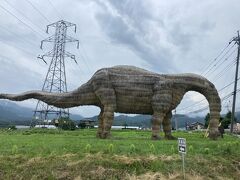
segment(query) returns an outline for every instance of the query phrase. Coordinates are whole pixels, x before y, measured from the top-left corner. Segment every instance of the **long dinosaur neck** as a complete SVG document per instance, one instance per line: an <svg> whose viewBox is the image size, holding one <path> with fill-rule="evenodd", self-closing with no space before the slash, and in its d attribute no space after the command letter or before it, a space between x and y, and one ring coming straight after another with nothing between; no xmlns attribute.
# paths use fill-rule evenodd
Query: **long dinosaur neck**
<svg viewBox="0 0 240 180"><path fill-rule="evenodd" d="M97 99L90 85L86 83L77 89L71 92L65 93L52 93L41 91L31 91L20 94L0 94L0 99L7 99L15 101L21 101L33 98L33 99L37 99L51 105L61 108L67 108L84 105L97 105L98 103Z"/></svg>
<svg viewBox="0 0 240 180"><path fill-rule="evenodd" d="M175 83L177 95L175 95L176 102L180 103L180 100L186 92L190 91L194 91L198 92L203 95L204 95L207 100L209 104L210 113L209 132L209 136L211 139L215 139L219 136L218 128L220 116L221 106L221 101L217 91L213 84L205 78L198 75L192 74L181 74L177 75L174 75L166 77Z"/></svg>
<svg viewBox="0 0 240 180"><path fill-rule="evenodd" d="M217 91L215 87L211 82L204 78L199 76L200 77L190 77L186 78L188 86L187 85L186 91L195 91L200 93L205 96L209 104L210 113L209 130L209 137L212 139L216 139L219 135L218 127L220 118L221 106L221 100ZM193 80L192 82L190 81Z"/></svg>

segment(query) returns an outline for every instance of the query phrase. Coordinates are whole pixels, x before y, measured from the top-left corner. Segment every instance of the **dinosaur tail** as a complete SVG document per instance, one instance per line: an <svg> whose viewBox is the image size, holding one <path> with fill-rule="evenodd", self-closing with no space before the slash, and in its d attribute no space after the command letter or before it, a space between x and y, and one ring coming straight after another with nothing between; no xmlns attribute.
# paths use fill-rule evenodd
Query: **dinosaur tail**
<svg viewBox="0 0 240 180"><path fill-rule="evenodd" d="M194 91L198 92L203 95L204 95L207 100L209 104L210 113L209 130L209 138L214 139L216 139L219 135L218 127L219 123L221 108L221 100L217 91L217 90L214 85L210 81L203 77L195 74L184 74L178 76L178 83L179 83L185 87L185 93L189 91Z"/></svg>
<svg viewBox="0 0 240 180"><path fill-rule="evenodd" d="M74 103L70 103L65 100L70 100L71 95L71 91L70 93L53 93L41 91L28 91L30 92L26 92L19 94L0 94L0 99L6 99L14 101L23 101L29 99L36 99L44 102L48 104L49 105L53 105L60 108L65 108L72 107Z"/></svg>
<svg viewBox="0 0 240 180"><path fill-rule="evenodd" d="M48 104L48 105L52 105L57 107L60 108L68 108L83 105L94 105L96 102L96 97L91 88L91 87L86 84L84 84L79 88L71 92L63 93L58 93L39 91L31 91L20 94L0 94L0 99L6 99L14 101L23 101L29 99L36 99L44 102Z"/></svg>

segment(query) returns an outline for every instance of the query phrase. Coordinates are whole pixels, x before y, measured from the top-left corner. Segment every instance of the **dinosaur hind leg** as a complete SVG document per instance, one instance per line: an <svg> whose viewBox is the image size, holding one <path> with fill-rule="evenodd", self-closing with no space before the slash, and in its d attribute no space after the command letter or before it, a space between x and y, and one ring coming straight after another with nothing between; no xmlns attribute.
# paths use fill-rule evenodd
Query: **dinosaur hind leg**
<svg viewBox="0 0 240 180"><path fill-rule="evenodd" d="M98 117L98 128L97 135L95 135L99 138L101 138L103 129L103 109L101 109L101 111Z"/></svg>
<svg viewBox="0 0 240 180"><path fill-rule="evenodd" d="M173 140L176 139L173 135L172 137L171 131L172 127L171 119L172 115L171 111L168 113L167 113L163 121L163 130L165 135L165 139Z"/></svg>
<svg viewBox="0 0 240 180"><path fill-rule="evenodd" d="M103 124L101 138L106 139L104 138L108 138L112 135L110 135L110 130L113 122L114 116L114 109L110 106L106 106L105 108L104 106L104 110L102 118L103 118Z"/></svg>

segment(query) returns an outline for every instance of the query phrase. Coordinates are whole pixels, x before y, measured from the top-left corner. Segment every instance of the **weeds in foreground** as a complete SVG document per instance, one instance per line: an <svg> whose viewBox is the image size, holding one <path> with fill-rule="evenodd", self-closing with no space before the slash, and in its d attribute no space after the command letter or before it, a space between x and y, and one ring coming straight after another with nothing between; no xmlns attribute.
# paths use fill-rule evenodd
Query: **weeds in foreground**
<svg viewBox="0 0 240 180"><path fill-rule="evenodd" d="M152 144L150 144L149 149L150 147L150 152L153 154L157 153L156 152L155 146Z"/></svg>
<svg viewBox="0 0 240 180"><path fill-rule="evenodd" d="M136 152L136 148L134 144L132 144L130 145L130 149L129 153L132 154Z"/></svg>
<svg viewBox="0 0 240 180"><path fill-rule="evenodd" d="M158 177L169 178L173 177L180 178L181 170L181 159L177 152L177 141L166 141L168 140L154 141L149 140L150 132L146 131L112 131L116 139L103 140L95 139L95 130L81 130L72 132L68 131L40 130L29 130L27 131L16 131L12 132L4 131L0 132L0 179L13 179L17 177L20 179L65 179L70 177L72 179L79 177L83 179L90 179L94 177L97 179L107 179L142 178L147 178ZM228 135L217 141L212 141L202 138L202 133L195 133L177 132L173 136L186 138L187 142L186 169L187 177L196 177L206 179L217 177L225 179L236 179L239 177L240 161L240 146L239 139Z"/></svg>
<svg viewBox="0 0 240 180"><path fill-rule="evenodd" d="M86 153L90 153L92 146L89 144L88 143L85 147L85 151Z"/></svg>
<svg viewBox="0 0 240 180"><path fill-rule="evenodd" d="M108 151L111 155L114 151L114 145L113 144L109 144L108 149Z"/></svg>

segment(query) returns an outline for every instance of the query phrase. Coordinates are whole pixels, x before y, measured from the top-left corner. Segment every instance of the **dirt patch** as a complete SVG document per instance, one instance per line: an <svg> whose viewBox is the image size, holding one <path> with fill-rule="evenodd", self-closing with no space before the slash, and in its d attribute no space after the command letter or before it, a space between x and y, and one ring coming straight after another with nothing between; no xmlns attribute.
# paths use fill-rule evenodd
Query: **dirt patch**
<svg viewBox="0 0 240 180"><path fill-rule="evenodd" d="M97 166L93 167L92 166L92 170L85 172L87 171L82 172L81 174L74 178L75 180L84 179L100 180L111 179L119 179L120 176L122 180L124 176L125 178L127 174L124 171L120 172L114 169L110 168L105 168L102 166Z"/></svg>
<svg viewBox="0 0 240 180"><path fill-rule="evenodd" d="M164 175L160 173L147 172L147 173L137 176L135 175L130 175L126 177L126 180L147 180L145 179L150 180L181 180L183 179L183 175L182 174L177 172L173 174ZM207 178L204 177L200 177L202 176L196 175L186 174L186 179L189 180L203 180Z"/></svg>
<svg viewBox="0 0 240 180"><path fill-rule="evenodd" d="M106 169L104 167L100 166L98 167L97 168L97 169L90 171L90 175L91 174L95 175L95 177L100 177L105 173Z"/></svg>
<svg viewBox="0 0 240 180"><path fill-rule="evenodd" d="M55 178L61 180L61 179L63 180L67 180L70 179L68 180L72 179L70 176L70 172L68 171L58 171L53 174L55 174Z"/></svg>
<svg viewBox="0 0 240 180"><path fill-rule="evenodd" d="M179 174L171 174L167 176L164 176L164 175L160 173L155 173L149 172L138 176L134 175L131 175L125 178L128 180L147 180L145 179L152 180L167 180L172 179L170 180L177 179L181 179L181 178Z"/></svg>
<svg viewBox="0 0 240 180"><path fill-rule="evenodd" d="M26 166L25 167L27 166L28 167L36 166L36 164L41 164L47 161L43 160L45 159L41 157L35 157L33 158L32 158L28 160L24 163L23 163L16 167L18 167L18 168Z"/></svg>
<svg viewBox="0 0 240 180"><path fill-rule="evenodd" d="M177 155L173 155L169 156L165 155L160 155L162 156L157 156L157 160L158 159L162 161L175 161L181 158Z"/></svg>
<svg viewBox="0 0 240 180"><path fill-rule="evenodd" d="M120 163L128 165L135 163L133 162L141 161L141 159L136 157L130 157L122 155L115 155L114 154L113 159Z"/></svg>
<svg viewBox="0 0 240 180"><path fill-rule="evenodd" d="M81 176L78 176L73 179L75 180L82 180Z"/></svg>
<svg viewBox="0 0 240 180"><path fill-rule="evenodd" d="M67 165L68 167L77 166L77 165L82 163L84 161L81 160L77 160L79 161L72 161L67 163Z"/></svg>
<svg viewBox="0 0 240 180"><path fill-rule="evenodd" d="M91 153L86 154L85 159L96 159L101 160L105 157L103 157L103 153L101 152L99 152L95 154L89 154Z"/></svg>
<svg viewBox="0 0 240 180"><path fill-rule="evenodd" d="M63 158L65 159L66 157L67 159L77 156L77 154L68 153L60 156L58 157Z"/></svg>
<svg viewBox="0 0 240 180"><path fill-rule="evenodd" d="M43 158L39 157L35 157L30 159L29 159L26 164L31 165L36 163L40 163L44 161Z"/></svg>
<svg viewBox="0 0 240 180"><path fill-rule="evenodd" d="M132 164L136 162L147 161L151 161L149 162L158 160L161 161L173 161L179 159L179 157L177 156L165 156L167 155L157 156L151 155L147 157L132 157L121 155L114 155L113 158L115 160L118 162L128 165Z"/></svg>

